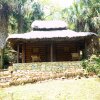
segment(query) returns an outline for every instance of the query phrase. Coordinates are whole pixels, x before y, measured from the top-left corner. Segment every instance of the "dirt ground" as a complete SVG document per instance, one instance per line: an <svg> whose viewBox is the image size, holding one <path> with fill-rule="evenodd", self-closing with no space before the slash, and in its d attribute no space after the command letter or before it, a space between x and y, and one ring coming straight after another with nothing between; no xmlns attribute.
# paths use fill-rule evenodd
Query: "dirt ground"
<svg viewBox="0 0 100 100"><path fill-rule="evenodd" d="M51 80L47 80L40 82L38 82L34 84L28 84L21 86L23 85L18 86L14 86L6 88L4 88L2 93L0 93L0 97L3 98L0 100L100 100L100 79L96 78L89 78L73 79L60 79L62 78L54 80L49 79Z"/></svg>

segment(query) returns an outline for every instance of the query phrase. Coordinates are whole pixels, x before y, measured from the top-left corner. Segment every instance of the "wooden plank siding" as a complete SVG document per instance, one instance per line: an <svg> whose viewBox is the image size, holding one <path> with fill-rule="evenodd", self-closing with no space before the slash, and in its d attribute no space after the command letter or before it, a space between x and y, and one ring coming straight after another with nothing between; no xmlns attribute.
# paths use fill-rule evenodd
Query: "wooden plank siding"
<svg viewBox="0 0 100 100"><path fill-rule="evenodd" d="M79 53L79 51L77 45L74 43L67 43L61 42L63 43L58 42L60 43L57 43L56 48L57 53L56 54L56 60L59 61L72 61L72 54L70 53Z"/></svg>
<svg viewBox="0 0 100 100"><path fill-rule="evenodd" d="M46 57L45 59L46 52L46 48L45 50L46 46L43 44L33 44L35 43L31 44L33 43L28 44L27 42L26 46L26 50L25 48L26 52L26 57L25 61L28 62L32 62L32 56L37 55L38 57L39 55L41 60L39 61L45 61ZM33 51L37 49L39 51L35 51L35 52Z"/></svg>
<svg viewBox="0 0 100 100"><path fill-rule="evenodd" d="M26 53L25 60L27 63L31 62L31 44L26 44L26 49L25 47L26 52L24 53Z"/></svg>

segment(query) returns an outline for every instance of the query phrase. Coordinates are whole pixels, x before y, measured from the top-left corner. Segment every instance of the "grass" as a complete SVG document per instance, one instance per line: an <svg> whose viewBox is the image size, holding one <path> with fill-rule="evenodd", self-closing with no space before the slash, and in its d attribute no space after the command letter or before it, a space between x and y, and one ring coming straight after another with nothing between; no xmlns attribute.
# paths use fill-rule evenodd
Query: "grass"
<svg viewBox="0 0 100 100"><path fill-rule="evenodd" d="M7 88L2 89L2 91L0 88L0 96L1 100L100 100L100 79L92 78L87 78L89 79L82 78L84 79L73 80L75 79L64 80L58 79L60 80L50 80L39 83L40 82L33 84L28 84L21 86L14 86Z"/></svg>

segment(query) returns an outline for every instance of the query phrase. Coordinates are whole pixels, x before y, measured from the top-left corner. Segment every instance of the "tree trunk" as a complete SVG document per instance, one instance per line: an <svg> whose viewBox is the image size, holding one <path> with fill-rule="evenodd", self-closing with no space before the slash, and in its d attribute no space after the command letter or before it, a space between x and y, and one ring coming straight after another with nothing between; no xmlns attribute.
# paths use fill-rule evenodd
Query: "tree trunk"
<svg viewBox="0 0 100 100"><path fill-rule="evenodd" d="M2 69L3 65L3 57L4 51L3 53L4 49L0 49L0 69Z"/></svg>
<svg viewBox="0 0 100 100"><path fill-rule="evenodd" d="M18 7L18 17L19 15L18 22L18 33L22 33L23 31L23 18L21 12L21 4L19 4Z"/></svg>
<svg viewBox="0 0 100 100"><path fill-rule="evenodd" d="M6 43L6 39L8 35L8 16L7 12L5 12L7 9L8 5L7 4L3 4L1 9L0 10L0 68L4 67L3 66L3 55L4 47Z"/></svg>

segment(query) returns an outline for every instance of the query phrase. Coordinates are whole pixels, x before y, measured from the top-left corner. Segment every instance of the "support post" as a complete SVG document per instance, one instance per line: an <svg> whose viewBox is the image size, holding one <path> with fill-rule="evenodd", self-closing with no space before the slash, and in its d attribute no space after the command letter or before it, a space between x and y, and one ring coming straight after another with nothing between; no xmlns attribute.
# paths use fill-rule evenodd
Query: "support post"
<svg viewBox="0 0 100 100"><path fill-rule="evenodd" d="M53 43L51 43L50 48L50 61L53 62Z"/></svg>
<svg viewBox="0 0 100 100"><path fill-rule="evenodd" d="M19 63L19 55L20 57L19 48L19 43L17 46L17 63Z"/></svg>
<svg viewBox="0 0 100 100"><path fill-rule="evenodd" d="M22 63L25 63L25 46L26 45L22 44Z"/></svg>
<svg viewBox="0 0 100 100"><path fill-rule="evenodd" d="M87 42L85 38L84 40L84 47L83 54L83 58L87 59L88 58L88 54L87 49L88 49L87 44Z"/></svg>

